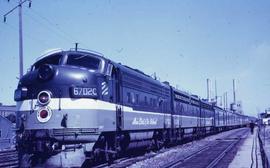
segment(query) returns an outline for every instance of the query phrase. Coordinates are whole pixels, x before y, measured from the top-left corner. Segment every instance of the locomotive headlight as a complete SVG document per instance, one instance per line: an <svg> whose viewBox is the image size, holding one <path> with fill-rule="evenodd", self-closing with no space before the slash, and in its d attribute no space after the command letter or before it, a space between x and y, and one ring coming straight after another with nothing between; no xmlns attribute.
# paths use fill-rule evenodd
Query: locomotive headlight
<svg viewBox="0 0 270 168"><path fill-rule="evenodd" d="M50 102L51 98L51 93L48 91L42 91L38 94L37 99L37 100L40 105L46 105Z"/></svg>
<svg viewBox="0 0 270 168"><path fill-rule="evenodd" d="M44 80L49 80L53 75L54 74L54 70L52 66L47 64L43 65L38 69L38 75L39 79L43 80L46 81Z"/></svg>
<svg viewBox="0 0 270 168"><path fill-rule="evenodd" d="M52 110L48 107L43 107L39 109L37 113L37 117L38 121L43 123L49 121L50 117L51 119L52 114Z"/></svg>

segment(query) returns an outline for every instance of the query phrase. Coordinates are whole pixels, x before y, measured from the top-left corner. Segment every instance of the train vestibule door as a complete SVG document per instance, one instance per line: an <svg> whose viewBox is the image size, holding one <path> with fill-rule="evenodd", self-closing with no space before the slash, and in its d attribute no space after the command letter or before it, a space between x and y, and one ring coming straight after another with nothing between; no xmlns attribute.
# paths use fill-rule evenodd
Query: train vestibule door
<svg viewBox="0 0 270 168"><path fill-rule="evenodd" d="M118 130L122 130L123 128L123 112L122 101L121 80L121 72L118 68L114 67L113 66L112 73L112 77L114 82L113 83L113 92L114 102L116 105L116 129Z"/></svg>

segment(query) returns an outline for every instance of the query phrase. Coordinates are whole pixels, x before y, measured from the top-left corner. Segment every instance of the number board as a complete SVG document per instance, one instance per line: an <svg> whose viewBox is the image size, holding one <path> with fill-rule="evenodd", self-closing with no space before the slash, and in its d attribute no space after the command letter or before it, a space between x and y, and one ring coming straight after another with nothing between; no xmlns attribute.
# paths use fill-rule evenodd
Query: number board
<svg viewBox="0 0 270 168"><path fill-rule="evenodd" d="M78 98L97 98L98 94L97 93L97 88L95 87L71 87L71 89L70 87L71 97Z"/></svg>

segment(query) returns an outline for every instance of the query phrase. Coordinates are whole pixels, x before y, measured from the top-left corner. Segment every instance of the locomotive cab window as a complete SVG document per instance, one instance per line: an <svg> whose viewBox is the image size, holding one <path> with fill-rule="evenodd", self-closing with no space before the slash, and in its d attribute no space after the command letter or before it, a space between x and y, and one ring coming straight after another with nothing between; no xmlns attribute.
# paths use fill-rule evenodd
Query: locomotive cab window
<svg viewBox="0 0 270 168"><path fill-rule="evenodd" d="M52 65L59 65L61 60L62 55L58 54L56 55L54 55L46 57L40 60L33 65L32 70L34 70L38 69L43 65L47 64Z"/></svg>
<svg viewBox="0 0 270 168"><path fill-rule="evenodd" d="M100 65L100 59L87 55L83 55L75 54L77 55L73 54L75 55L70 55L68 56L67 63L65 64L75 66L82 67L92 70L98 70Z"/></svg>

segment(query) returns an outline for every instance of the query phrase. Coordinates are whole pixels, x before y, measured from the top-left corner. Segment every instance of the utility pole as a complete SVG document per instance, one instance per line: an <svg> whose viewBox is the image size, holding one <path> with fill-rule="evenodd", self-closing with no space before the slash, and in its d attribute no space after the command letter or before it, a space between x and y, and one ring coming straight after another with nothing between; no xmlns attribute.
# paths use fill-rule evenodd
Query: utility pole
<svg viewBox="0 0 270 168"><path fill-rule="evenodd" d="M236 104L236 97L235 84L235 79L233 79L233 103Z"/></svg>
<svg viewBox="0 0 270 168"><path fill-rule="evenodd" d="M207 101L210 102L210 80L211 79L207 78Z"/></svg>
<svg viewBox="0 0 270 168"><path fill-rule="evenodd" d="M223 106L226 111L227 109L227 93L226 91L223 95L223 102L224 106Z"/></svg>
<svg viewBox="0 0 270 168"><path fill-rule="evenodd" d="M19 20L19 68L20 76L19 75L20 79L23 75L23 37L22 20L22 6L25 2L29 2L29 9L31 6L31 0L23 0L25 1L19 0L18 5L13 8L5 14L4 15L4 22L6 22L6 17L16 9L18 8L19 14L18 12Z"/></svg>
<svg viewBox="0 0 270 168"><path fill-rule="evenodd" d="M228 92L225 92L225 108L227 111L228 107Z"/></svg>
<svg viewBox="0 0 270 168"><path fill-rule="evenodd" d="M238 109L236 101L236 94L235 83L235 79L233 79L233 103L231 103L231 110L234 112L238 112Z"/></svg>
<svg viewBox="0 0 270 168"><path fill-rule="evenodd" d="M20 79L23 75L23 36L22 31L23 33L22 28L22 3L21 5L22 1L23 0L19 0L19 61L20 75Z"/></svg>
<svg viewBox="0 0 270 168"><path fill-rule="evenodd" d="M218 99L217 92L217 83L215 79L215 97L216 105L218 100L216 99Z"/></svg>

